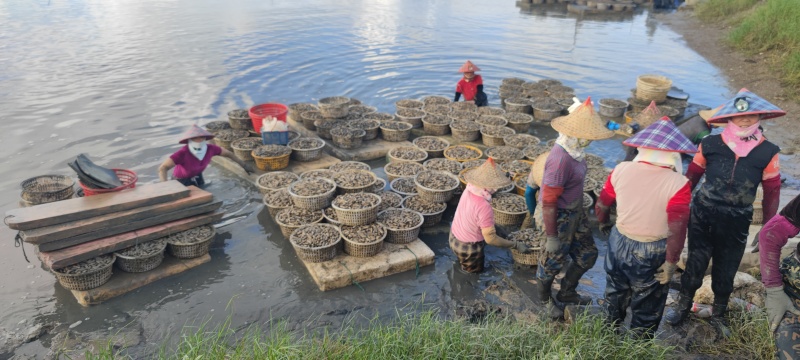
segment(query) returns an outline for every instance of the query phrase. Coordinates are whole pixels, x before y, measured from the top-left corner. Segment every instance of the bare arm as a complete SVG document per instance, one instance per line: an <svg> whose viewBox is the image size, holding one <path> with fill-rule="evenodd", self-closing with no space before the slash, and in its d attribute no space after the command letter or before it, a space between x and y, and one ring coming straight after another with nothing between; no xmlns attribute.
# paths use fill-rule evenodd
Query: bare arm
<svg viewBox="0 0 800 360"><path fill-rule="evenodd" d="M510 248L514 247L517 243L505 239L496 234L496 230L493 226L488 228L482 228L481 231L485 241L490 245L497 247L506 248Z"/></svg>
<svg viewBox="0 0 800 360"><path fill-rule="evenodd" d="M168 158L160 165L159 170L159 178L161 182L167 181L168 179L168 171L176 166L175 165L174 161L170 158Z"/></svg>
<svg viewBox="0 0 800 360"><path fill-rule="evenodd" d="M230 151L224 148L220 148L221 150L220 156L226 157L226 158L230 159L235 162L241 167L249 174L251 171L249 167L242 161L238 158Z"/></svg>

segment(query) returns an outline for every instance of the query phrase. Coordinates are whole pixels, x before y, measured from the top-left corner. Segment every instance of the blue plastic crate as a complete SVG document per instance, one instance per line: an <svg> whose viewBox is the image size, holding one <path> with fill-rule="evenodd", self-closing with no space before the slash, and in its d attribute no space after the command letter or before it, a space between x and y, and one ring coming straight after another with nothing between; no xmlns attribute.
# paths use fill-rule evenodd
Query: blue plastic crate
<svg viewBox="0 0 800 360"><path fill-rule="evenodd" d="M289 140L289 131L281 131L279 132L261 132L262 136L262 140L263 144L268 145L272 144L279 145L287 145Z"/></svg>

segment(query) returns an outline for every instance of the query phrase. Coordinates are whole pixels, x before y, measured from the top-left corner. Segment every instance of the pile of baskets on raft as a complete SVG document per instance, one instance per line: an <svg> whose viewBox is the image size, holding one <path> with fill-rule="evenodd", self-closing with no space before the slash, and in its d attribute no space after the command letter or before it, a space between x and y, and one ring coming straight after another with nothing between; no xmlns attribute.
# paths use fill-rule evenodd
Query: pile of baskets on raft
<svg viewBox="0 0 800 360"><path fill-rule="evenodd" d="M573 99L576 95L574 88L563 85L561 81L553 79L545 79L537 81L529 81L519 78L506 78L502 80L499 93L502 105L507 113L518 113L532 115L537 122L548 123L556 117L566 114L567 108L573 104Z"/></svg>
<svg viewBox="0 0 800 360"><path fill-rule="evenodd" d="M637 77L636 87L630 90L632 95L628 100L630 104L630 111L633 113L639 113L653 102L657 104L661 113L669 117L674 121L680 119L684 114L685 110L688 105L688 96L684 94L680 94L675 97L671 97L669 92L672 88L672 80L665 76L653 74L644 74Z"/></svg>

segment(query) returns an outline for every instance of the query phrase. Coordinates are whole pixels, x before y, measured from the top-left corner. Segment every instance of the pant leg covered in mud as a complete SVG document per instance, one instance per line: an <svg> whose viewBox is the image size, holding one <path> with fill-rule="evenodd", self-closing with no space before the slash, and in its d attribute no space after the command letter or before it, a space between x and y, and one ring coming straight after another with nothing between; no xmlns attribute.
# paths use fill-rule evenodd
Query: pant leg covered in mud
<svg viewBox="0 0 800 360"><path fill-rule="evenodd" d="M626 308L630 305L632 313L631 328L652 336L657 329L662 317L668 293L668 287L659 283L654 277L656 272L666 259L666 239L650 242L641 242L630 239L622 235L614 226L609 237L608 250L604 264L607 275L605 295L607 303L608 316L617 324L622 324L626 315Z"/></svg>
<svg viewBox="0 0 800 360"><path fill-rule="evenodd" d="M715 299L715 303L727 303L730 296L733 291L733 281L743 256L752 216L752 208L740 208L721 206L715 206L699 201L693 201L692 206L688 232L688 257L686 265L686 269L681 278L681 294L693 299L695 293L702 283L710 259L713 259L712 270L712 289Z"/></svg>
<svg viewBox="0 0 800 360"><path fill-rule="evenodd" d="M792 314L788 314L782 320L775 333L775 342L777 354L777 358L781 359L794 360L800 359L800 317Z"/></svg>
<svg viewBox="0 0 800 360"><path fill-rule="evenodd" d="M551 253L545 253L540 256L537 269L536 277L541 280L552 278L560 272L568 256L572 258L573 263L585 269L589 269L593 267L599 254L590 230L584 209L581 207L575 210L558 209L557 220L558 236L560 243L558 251ZM537 235L543 247L546 237L543 226L538 226ZM538 206L535 216L538 224L541 224L541 206Z"/></svg>
<svg viewBox="0 0 800 360"><path fill-rule="evenodd" d="M459 240L451 233L449 236L449 244L451 249L457 257L463 270L470 273L475 273L482 272L484 268L484 250L486 243L485 241L473 242L463 242Z"/></svg>

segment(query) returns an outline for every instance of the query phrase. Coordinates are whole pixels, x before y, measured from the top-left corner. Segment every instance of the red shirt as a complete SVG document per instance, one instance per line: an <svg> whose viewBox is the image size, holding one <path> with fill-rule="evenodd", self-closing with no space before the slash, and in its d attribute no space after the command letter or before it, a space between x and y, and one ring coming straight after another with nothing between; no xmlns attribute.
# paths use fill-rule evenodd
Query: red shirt
<svg viewBox="0 0 800 360"><path fill-rule="evenodd" d="M188 149L188 145L184 146L179 150L170 156L175 164L175 167L173 171L173 177L176 179L187 179L199 175L203 172L210 162L212 157L221 154L222 150L219 146L212 144L208 144L208 149L205 156L202 161L197 159Z"/></svg>
<svg viewBox="0 0 800 360"><path fill-rule="evenodd" d="M473 101L478 91L477 88L479 85L483 85L482 77L476 74L469 82L463 78L457 83L456 92L461 93L464 97L464 101Z"/></svg>

